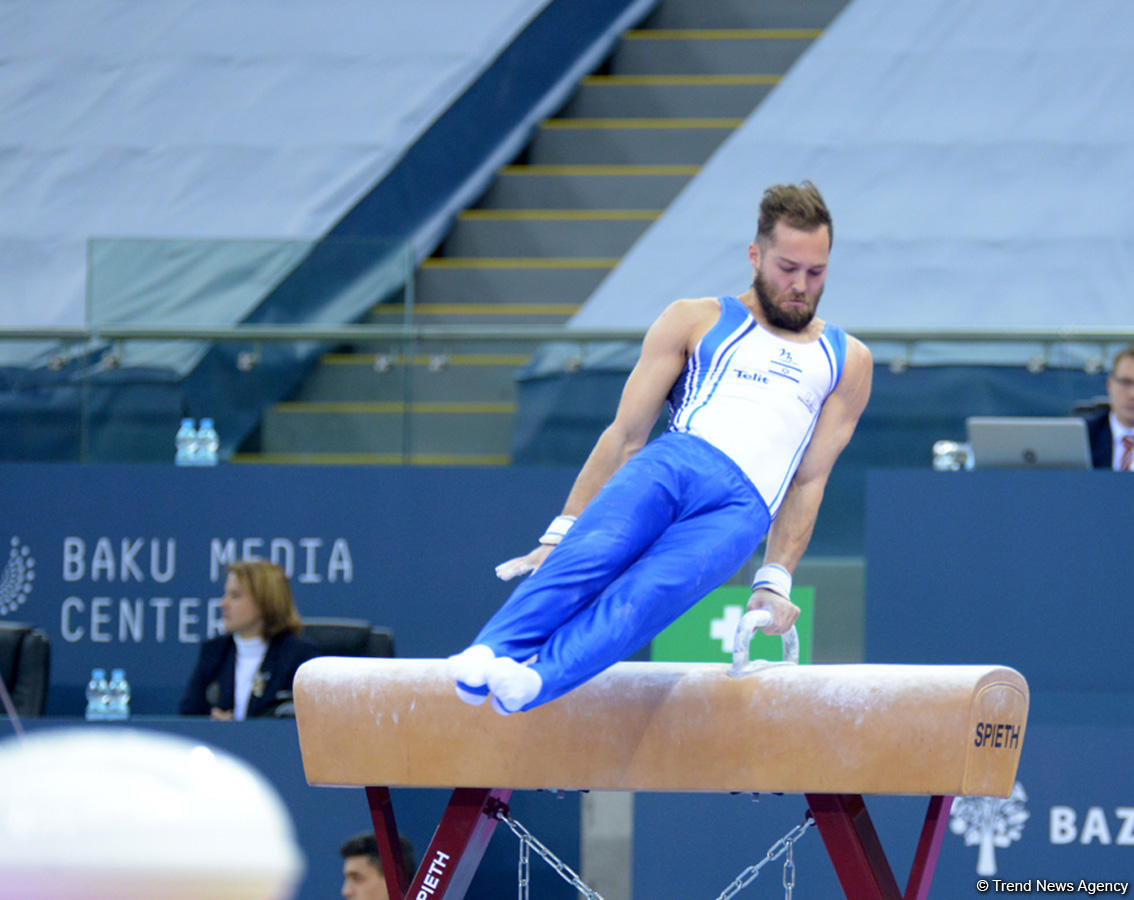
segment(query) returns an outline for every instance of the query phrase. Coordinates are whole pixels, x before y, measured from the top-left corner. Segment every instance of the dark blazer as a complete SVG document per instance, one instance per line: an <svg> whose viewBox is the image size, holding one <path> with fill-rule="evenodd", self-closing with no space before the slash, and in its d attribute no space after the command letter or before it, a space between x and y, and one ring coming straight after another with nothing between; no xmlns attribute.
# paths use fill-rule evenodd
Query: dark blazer
<svg viewBox="0 0 1134 900"><path fill-rule="evenodd" d="M178 712L183 715L208 715L214 706L225 711L234 709L236 646L231 635L220 635L202 644L197 662L178 707ZM273 714L277 706L291 701L292 682L298 666L321 652L313 643L290 633L282 633L271 640L254 681L246 718Z"/></svg>
<svg viewBox="0 0 1134 900"><path fill-rule="evenodd" d="M1105 405L1102 410L1084 416L1086 421L1093 467L1097 469L1111 469L1113 465L1113 443L1114 439L1109 419L1110 407Z"/></svg>

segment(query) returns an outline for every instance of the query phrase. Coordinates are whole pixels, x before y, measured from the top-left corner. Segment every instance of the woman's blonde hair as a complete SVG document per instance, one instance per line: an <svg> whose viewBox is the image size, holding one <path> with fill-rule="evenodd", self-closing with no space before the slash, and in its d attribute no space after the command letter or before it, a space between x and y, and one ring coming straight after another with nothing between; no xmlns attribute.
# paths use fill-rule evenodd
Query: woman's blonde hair
<svg viewBox="0 0 1134 900"><path fill-rule="evenodd" d="M227 573L235 576L249 593L260 611L263 621L264 636L269 639L284 632L298 634L302 627L302 621L295 607L289 582L285 572L279 565L263 560L236 561L228 566Z"/></svg>

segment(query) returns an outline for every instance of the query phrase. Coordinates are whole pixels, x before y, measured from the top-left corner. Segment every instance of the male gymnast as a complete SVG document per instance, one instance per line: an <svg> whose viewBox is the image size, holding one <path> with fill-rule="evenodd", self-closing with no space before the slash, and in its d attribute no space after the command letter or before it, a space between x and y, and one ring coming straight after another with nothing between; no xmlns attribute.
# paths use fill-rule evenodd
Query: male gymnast
<svg viewBox="0 0 1134 900"><path fill-rule="evenodd" d="M576 479L563 508L532 551L496 568L504 580L531 571L465 650L449 658L448 669L460 698L476 705L491 696L495 710L504 715L541 705L571 690L645 644L711 590L732 576L767 536L766 550L747 607L767 610L773 619L764 632L781 635L793 625L800 611L790 600L791 576L810 539L826 483L836 459L850 439L870 394L872 355L863 343L814 315L825 284L833 232L830 214L817 188L808 181L769 187L762 197L756 239L747 249L754 276L752 287L739 296L675 300L647 330L639 358L625 384L613 422L602 433ZM667 432L647 443L652 427L666 402L671 410Z"/></svg>

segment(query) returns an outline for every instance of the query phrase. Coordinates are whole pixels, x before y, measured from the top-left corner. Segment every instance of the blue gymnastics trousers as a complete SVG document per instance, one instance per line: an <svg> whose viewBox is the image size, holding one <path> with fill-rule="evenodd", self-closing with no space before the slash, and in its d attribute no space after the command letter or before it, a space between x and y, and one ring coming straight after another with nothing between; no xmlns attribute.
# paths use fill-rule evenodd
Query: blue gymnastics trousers
<svg viewBox="0 0 1134 900"><path fill-rule="evenodd" d="M622 466L591 501L562 541L534 573L518 586L473 642L521 662L538 655L533 666L543 680L542 691L524 710L558 698L647 643L706 594L732 576L755 551L771 524L768 508L749 479L730 458L697 436L671 432L653 440Z"/></svg>

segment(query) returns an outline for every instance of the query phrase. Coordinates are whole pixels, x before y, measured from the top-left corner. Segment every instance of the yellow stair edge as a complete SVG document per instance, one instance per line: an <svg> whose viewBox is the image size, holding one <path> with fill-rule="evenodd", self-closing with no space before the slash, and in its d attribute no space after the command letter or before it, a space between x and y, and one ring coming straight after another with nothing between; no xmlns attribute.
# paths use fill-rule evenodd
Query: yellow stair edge
<svg viewBox="0 0 1134 900"><path fill-rule="evenodd" d="M408 405L399 401L285 401L273 405L275 410L291 413L335 414L427 414L515 414L515 404L510 402L450 401L434 401L412 402Z"/></svg>
<svg viewBox="0 0 1134 900"><path fill-rule="evenodd" d="M550 257L432 257L425 260L419 265L423 268L441 269L448 268L497 269L594 269L613 268L619 263L619 258Z"/></svg>
<svg viewBox="0 0 1134 900"><path fill-rule="evenodd" d="M522 366L530 362L531 356L527 354L445 354L445 366ZM353 366L362 366L373 367L376 353L328 353L321 356L321 362L328 365ZM413 366L426 366L434 364L436 355L420 354L409 358L409 364ZM401 355L389 356L390 367L397 367L405 364L405 358Z"/></svg>
<svg viewBox="0 0 1134 900"><path fill-rule="evenodd" d="M656 209L537 209L468 209L458 215L458 219L472 221L578 221L582 222L601 221L651 221L659 218L663 211Z"/></svg>
<svg viewBox="0 0 1134 900"><path fill-rule="evenodd" d="M607 86L745 86L776 85L781 81L783 76L779 74L660 74L644 75L593 75L585 77L582 82L584 85Z"/></svg>
<svg viewBox="0 0 1134 900"><path fill-rule="evenodd" d="M548 130L691 130L736 129L743 125L744 119L732 117L728 118L667 117L615 118L611 117L593 118L555 118L543 120L538 127Z"/></svg>
<svg viewBox="0 0 1134 900"><path fill-rule="evenodd" d="M549 315L556 316L573 315L581 309L581 304L573 303L533 303L529 304L515 303L420 303L413 306L414 316L457 315L499 316L518 315ZM403 304L382 303L371 309L375 315L396 315L404 317L405 309Z"/></svg>
<svg viewBox="0 0 1134 900"><path fill-rule="evenodd" d="M716 29L632 29L623 33L622 38L626 40L812 40L819 38L823 33L823 29L805 28L762 29Z"/></svg>
<svg viewBox="0 0 1134 900"><path fill-rule="evenodd" d="M362 453L239 453L233 455L229 461L238 464L311 465L404 465L427 466L510 466L511 460L509 455L489 454L460 456L453 454L410 454L408 458L400 454Z"/></svg>
<svg viewBox="0 0 1134 900"><path fill-rule="evenodd" d="M702 166L690 164L544 164L542 165L506 165L497 171L501 175L578 176L694 176L700 172Z"/></svg>

